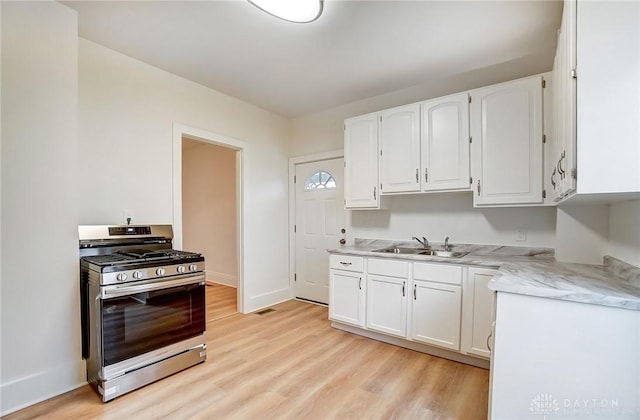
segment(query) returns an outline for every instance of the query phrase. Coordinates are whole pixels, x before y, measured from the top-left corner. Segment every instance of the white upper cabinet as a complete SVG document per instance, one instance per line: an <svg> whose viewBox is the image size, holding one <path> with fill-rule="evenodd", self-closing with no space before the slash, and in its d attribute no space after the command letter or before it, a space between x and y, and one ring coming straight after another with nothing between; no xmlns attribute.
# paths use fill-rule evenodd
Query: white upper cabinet
<svg viewBox="0 0 640 420"><path fill-rule="evenodd" d="M378 113L373 113L345 120L344 137L345 181L345 208L379 208L380 204L378 184Z"/></svg>
<svg viewBox="0 0 640 420"><path fill-rule="evenodd" d="M640 92L640 1L607 2L579 1L577 5L577 135L577 192L586 194L640 192L640 187Z"/></svg>
<svg viewBox="0 0 640 420"><path fill-rule="evenodd" d="M422 128L421 145L422 152L421 161L421 183L423 191L454 190L469 189L470 185L469 138L469 97L467 93L462 93L428 101L421 103L421 124Z"/></svg>
<svg viewBox="0 0 640 420"><path fill-rule="evenodd" d="M421 189L419 176L420 166L420 104L415 104L385 110L380 112L380 180L382 193L417 192Z"/></svg>
<svg viewBox="0 0 640 420"><path fill-rule="evenodd" d="M542 76L534 76L471 91L472 102L470 112L472 144L472 168L474 205L506 205L539 204L543 201L542 185L543 151Z"/></svg>
<svg viewBox="0 0 640 420"><path fill-rule="evenodd" d="M600 193L605 199L619 199L621 194L636 199L640 190L640 129L638 119L640 112L640 5L638 1L618 2L565 0L552 78L558 90L554 98L554 120L552 165L545 176L555 184L553 193L555 202L574 195L591 197Z"/></svg>
<svg viewBox="0 0 640 420"><path fill-rule="evenodd" d="M552 106L553 110L553 128L549 139L551 151L549 168L545 178L550 179L551 189L551 196L555 202L576 191L576 81L575 77L576 63L576 37L575 29L576 7L575 1L565 3L563 10L562 24L558 34L557 47L552 74L553 96Z"/></svg>

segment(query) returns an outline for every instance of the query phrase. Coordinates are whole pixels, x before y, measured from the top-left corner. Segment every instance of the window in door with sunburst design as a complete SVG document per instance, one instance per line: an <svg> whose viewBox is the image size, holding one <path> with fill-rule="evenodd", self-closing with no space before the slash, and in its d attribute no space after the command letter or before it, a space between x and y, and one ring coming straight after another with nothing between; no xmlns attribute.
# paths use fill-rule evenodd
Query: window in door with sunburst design
<svg viewBox="0 0 640 420"><path fill-rule="evenodd" d="M305 184L304 189L306 191L327 190L332 189L336 189L336 183L334 177L329 173L325 171L317 171L308 178Z"/></svg>

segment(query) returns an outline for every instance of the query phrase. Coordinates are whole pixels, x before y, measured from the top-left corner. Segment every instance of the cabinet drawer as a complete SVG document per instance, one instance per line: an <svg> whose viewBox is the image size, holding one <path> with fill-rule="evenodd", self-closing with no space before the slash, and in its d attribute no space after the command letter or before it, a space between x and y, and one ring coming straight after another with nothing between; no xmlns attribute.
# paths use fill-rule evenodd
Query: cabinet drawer
<svg viewBox="0 0 640 420"><path fill-rule="evenodd" d="M413 272L413 278L419 280L423 280L450 284L461 285L462 281L462 268L458 266L450 265L433 264L425 263L414 263Z"/></svg>
<svg viewBox="0 0 640 420"><path fill-rule="evenodd" d="M385 259L376 259L370 258L368 261L368 266L367 273L372 274L404 278L408 278L409 268L409 262L405 261L400 261Z"/></svg>
<svg viewBox="0 0 640 420"><path fill-rule="evenodd" d="M364 258L360 257L345 255L330 255L330 268L335 269L352 271L363 272L364 270Z"/></svg>

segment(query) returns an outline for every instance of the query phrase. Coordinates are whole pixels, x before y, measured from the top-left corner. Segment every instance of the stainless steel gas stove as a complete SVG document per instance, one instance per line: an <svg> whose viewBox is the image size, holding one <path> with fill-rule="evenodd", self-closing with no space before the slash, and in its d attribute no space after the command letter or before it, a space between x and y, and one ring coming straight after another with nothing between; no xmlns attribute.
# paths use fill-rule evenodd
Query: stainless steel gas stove
<svg viewBox="0 0 640 420"><path fill-rule="evenodd" d="M87 362L87 380L106 401L206 360L206 319L204 258L201 254L172 249L173 230L170 225L124 226L79 226L83 355Z"/></svg>

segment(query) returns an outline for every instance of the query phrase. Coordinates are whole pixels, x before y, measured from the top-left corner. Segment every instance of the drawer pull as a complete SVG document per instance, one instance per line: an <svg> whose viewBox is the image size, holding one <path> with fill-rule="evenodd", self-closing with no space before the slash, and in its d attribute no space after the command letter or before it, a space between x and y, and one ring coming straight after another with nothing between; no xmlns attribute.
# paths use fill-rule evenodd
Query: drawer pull
<svg viewBox="0 0 640 420"><path fill-rule="evenodd" d="M353 264L350 262L346 262L340 261L340 264L344 266L350 266Z"/></svg>

